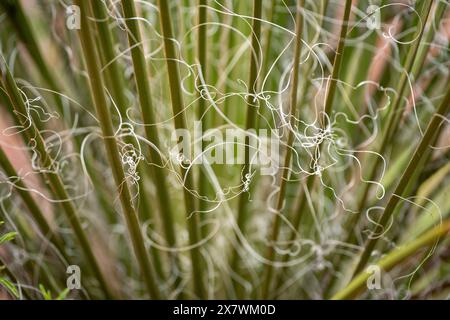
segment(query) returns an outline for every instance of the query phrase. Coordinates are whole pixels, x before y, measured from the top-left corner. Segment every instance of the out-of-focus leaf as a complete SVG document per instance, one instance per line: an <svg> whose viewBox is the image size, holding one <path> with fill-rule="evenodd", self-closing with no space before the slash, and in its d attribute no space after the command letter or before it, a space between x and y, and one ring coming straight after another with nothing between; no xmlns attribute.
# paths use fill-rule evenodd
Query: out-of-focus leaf
<svg viewBox="0 0 450 320"><path fill-rule="evenodd" d="M443 188L437 195L433 197L433 203L429 202L425 205L425 209L420 210L420 214L415 223L412 224L405 232L403 238L402 236L403 241L416 238L418 236L423 233L428 229L440 223L441 219L445 219L450 213L450 201L448 201L450 194L450 188Z"/></svg>
<svg viewBox="0 0 450 320"><path fill-rule="evenodd" d="M13 283L8 280L4 278L0 277L0 285L1 285L7 289L14 297L18 298L20 297L18 292L17 289Z"/></svg>
<svg viewBox="0 0 450 320"><path fill-rule="evenodd" d="M52 300L52 296L50 291L46 289L45 288L42 284L39 284L39 289L42 295L45 300Z"/></svg>
<svg viewBox="0 0 450 320"><path fill-rule="evenodd" d="M6 242L13 240L17 234L17 232L9 232L1 236L0 237L0 245Z"/></svg>
<svg viewBox="0 0 450 320"><path fill-rule="evenodd" d="M430 196L439 186L446 178L450 172L450 163L448 163L448 164L439 169L439 170L425 181L419 188L417 193L418 199L417 203L422 206L426 201L425 197L426 198L430 197Z"/></svg>
<svg viewBox="0 0 450 320"><path fill-rule="evenodd" d="M71 289L67 288L63 290L56 298L56 300L64 300L67 296L70 290Z"/></svg>

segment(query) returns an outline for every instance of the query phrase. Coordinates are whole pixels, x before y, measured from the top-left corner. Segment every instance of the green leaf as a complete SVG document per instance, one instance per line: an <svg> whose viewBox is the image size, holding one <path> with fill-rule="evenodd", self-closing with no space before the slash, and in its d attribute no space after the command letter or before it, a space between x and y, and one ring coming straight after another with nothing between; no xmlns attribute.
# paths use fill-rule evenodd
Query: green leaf
<svg viewBox="0 0 450 320"><path fill-rule="evenodd" d="M416 220L404 233L402 237L402 242L410 241L416 238L432 227L441 223L441 219L445 219L449 216L450 212L450 202L448 201L450 194L450 190L443 188L438 194L433 197L433 203L426 204L425 209L422 213L419 214Z"/></svg>
<svg viewBox="0 0 450 320"><path fill-rule="evenodd" d="M17 234L17 232L9 232L5 234L6 235L0 236L0 245L2 244L13 240Z"/></svg>
<svg viewBox="0 0 450 320"><path fill-rule="evenodd" d="M7 289L11 294L17 298L19 298L20 297L17 289L13 283L8 280L4 278L0 277L0 285L1 285Z"/></svg>
<svg viewBox="0 0 450 320"><path fill-rule="evenodd" d="M45 287L41 284L39 284L39 289L42 294L44 299L47 300L52 300L51 292L50 291L45 289Z"/></svg>
<svg viewBox="0 0 450 320"><path fill-rule="evenodd" d="M437 190L439 186L443 185L445 180L450 172L450 162L441 168L424 182L419 188L417 192L417 196L419 200L418 205L424 205L426 202L426 198L428 198Z"/></svg>
<svg viewBox="0 0 450 320"><path fill-rule="evenodd" d="M68 288L64 289L56 298L56 300L64 300L67 296L70 291L70 289Z"/></svg>

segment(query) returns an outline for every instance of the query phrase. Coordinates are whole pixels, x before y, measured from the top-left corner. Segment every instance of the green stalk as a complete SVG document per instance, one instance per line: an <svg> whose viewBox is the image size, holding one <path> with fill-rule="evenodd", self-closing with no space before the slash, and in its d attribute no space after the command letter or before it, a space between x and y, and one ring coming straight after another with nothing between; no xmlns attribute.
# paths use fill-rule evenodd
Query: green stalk
<svg viewBox="0 0 450 320"><path fill-rule="evenodd" d="M150 87L150 77L147 71L147 66L143 49L141 46L141 33L138 21L134 19L137 16L136 9L132 0L122 0L122 5L128 30L128 36L129 46L133 48L131 50L136 86L137 87L142 117L147 126L145 126L145 131L147 139L155 144L156 148L160 149L160 138L156 127L148 124L153 124L156 122L154 117L152 95ZM173 214L167 183L165 178L164 171L159 169L154 169L152 173L155 178L155 185L158 191L158 195L160 211L167 212L162 218L167 239L169 246L176 246L176 241L174 229ZM153 148L149 148L149 156L151 162L160 162L160 156Z"/></svg>
<svg viewBox="0 0 450 320"><path fill-rule="evenodd" d="M21 198L33 218L36 222L39 229L41 233L47 237L49 241L53 243L58 251L62 254L66 260L68 256L63 246L62 240L58 234L54 233L43 213L31 195L27 190L27 187L17 173L13 166L4 152L2 147L0 145L0 165L3 169L6 174L9 178L15 177L18 179L14 181L15 190Z"/></svg>
<svg viewBox="0 0 450 320"><path fill-rule="evenodd" d="M187 130L186 120L183 109L184 105L180 81L176 50L173 40L173 35L170 12L167 0L158 0L158 5L159 9L161 29L163 34L164 45L170 88L170 92L174 117L175 128ZM196 199L190 192L195 189L194 182L192 177L183 166L180 165L181 175L184 179L184 184L185 188L183 189L186 212L188 219L187 223L189 235L189 240L191 245L195 244L200 240L199 219L196 207ZM193 279L195 292L201 298L205 298L206 294L202 278L201 256L199 247L195 247L190 251L191 255Z"/></svg>
<svg viewBox="0 0 450 320"><path fill-rule="evenodd" d="M330 116L333 104L337 82L338 81L342 62L342 57L345 47L345 42L347 35L348 25L352 2L350 0L346 0L342 21L339 42L335 58L334 58L332 74L329 84L325 101L325 108L324 106L325 115ZM293 219L293 225L296 231L299 228L306 209L306 192L301 185L299 188L299 193L298 204L295 209L295 213ZM306 180L306 188L309 190L314 187L316 179L316 175L310 175ZM297 233L293 231L290 236L291 240L295 239ZM323 9L325 13L327 7L327 3L325 3ZM321 125L324 126L324 116L321 119ZM290 259L287 255L285 259ZM322 148L322 145L318 147ZM306 94L305 92L302 97Z"/></svg>
<svg viewBox="0 0 450 320"><path fill-rule="evenodd" d="M344 13L342 20L341 28L340 32L340 36L336 52L333 63L333 67L331 76L327 90L324 107L324 115L330 117L334 100L337 83L339 79L340 71L342 63L342 58L344 51L347 34L348 27L350 14L352 5L352 0L346 0L345 4ZM307 185L311 188L314 184L314 182L310 182L310 180L315 180L315 175L310 175L307 180ZM300 208L304 208L305 196L303 192L300 201ZM321 123L322 127L325 127L325 116L321 118ZM301 216L302 212L297 213Z"/></svg>
<svg viewBox="0 0 450 320"><path fill-rule="evenodd" d="M53 193L61 203L64 212L79 242L91 268L95 275L107 298L111 298L115 296L111 291L92 250L88 239L79 219L75 208L66 190L62 179L56 172L50 172L55 170L54 165L54 161L48 153L44 140L34 123L31 123L30 128L24 132L25 138L29 141L35 140L35 147L40 156L40 165L44 168L51 169L45 175ZM29 125L28 120L18 115L28 115L26 107L18 88L8 68L3 56L0 58L0 67L1 83L15 111L16 120L26 129Z"/></svg>
<svg viewBox="0 0 450 320"><path fill-rule="evenodd" d="M399 81L397 93L393 103L393 108L389 114L387 130L383 134L383 139L377 151L378 153L383 154L389 144L388 142L393 138L398 129L401 118L401 112L399 112L403 104L403 94L406 89L408 79L407 74L411 73L415 80L423 66L429 48L429 44L432 40L434 36L434 30L431 25L424 41L421 41L431 8L433 2L431 0L427 6L423 8L422 15L425 13L423 28L417 31L413 38L418 38L409 51L405 61L405 70L402 74ZM356 241L356 237L355 228L360 221L361 215L357 214L353 214L345 223L345 230L349 230L346 238L344 242L352 244ZM357 204L357 212L362 212L367 205L366 201L373 184L364 184L363 189ZM381 158L376 158L370 165L370 174L367 181L374 181L381 162ZM446 4L438 3L435 11L433 24L438 25L443 15ZM345 257L341 256L337 256L334 260L333 264L337 266L341 265L341 260ZM337 279L335 277L328 285L325 293L332 289Z"/></svg>
<svg viewBox="0 0 450 320"><path fill-rule="evenodd" d="M338 46L334 59L332 73L327 92L324 109L325 115L330 116L334 100L337 82L340 77L340 71L342 63L342 57L344 53L345 45L345 41L347 37L348 24L352 5L351 0L347 0L345 4L344 13L343 15ZM294 228L289 237L290 241L294 241L297 236L297 232L293 230L298 230L307 209L306 192L306 190L312 189L316 182L316 175L310 175L306 180L305 191L302 185L299 186L299 195L297 204L294 208L294 212L292 224ZM328 5L328 1L325 1L321 7L322 14L324 15ZM303 90L304 90L301 94L301 100L302 102L306 94L306 90L309 84L305 84ZM289 254L283 257L283 262L288 262L290 258ZM325 117L320 118L320 122L323 127L325 126ZM283 276L280 274L277 280L277 287ZM323 19L320 23L324 23Z"/></svg>
<svg viewBox="0 0 450 320"><path fill-rule="evenodd" d="M137 15L135 6L133 0L122 0L122 5L126 24L128 29L128 41L131 48L131 52L134 71L134 77L138 93L140 107L143 120L146 124L145 129L146 138L154 144L156 148L161 149L161 142L157 127L151 124L156 123L153 109L154 109L150 84L150 76L148 73L147 65L142 44L141 32L138 20L134 19ZM150 166L151 174L154 178L154 183L158 193L158 204L167 244L172 247L177 247L175 232L174 212L172 207L164 169L154 166ZM158 152L154 148L150 147L148 149L150 161L162 165ZM180 263L176 253L170 253L173 263L170 263L174 270L180 270ZM177 275L176 286L181 280Z"/></svg>
<svg viewBox="0 0 450 320"><path fill-rule="evenodd" d="M11 282L13 282L20 283L12 272L4 262L1 256L0 257L0 274L3 273L5 273L8 278L9 278ZM32 300L32 297L29 295L28 290L22 290L22 293L25 298L29 300Z"/></svg>
<svg viewBox="0 0 450 320"><path fill-rule="evenodd" d="M127 118L126 110L127 108L127 99L125 95L125 86L118 61L116 60L113 45L113 36L109 27L109 20L104 8L104 4L99 1L91 1L93 14L96 19L96 23L99 39L99 50L102 54L104 64L109 63L103 74L103 79L109 82L111 89L111 94L123 119ZM139 197L139 212L144 219L150 219L151 215L151 208L149 203L148 196L146 192L145 180L141 178L137 181L140 192ZM159 255L156 249L151 247L150 251L154 262L155 270L160 278L164 278L164 274ZM145 177L146 171L142 163L138 163L137 174L141 177ZM123 140L128 144L135 145L132 137L127 137Z"/></svg>
<svg viewBox="0 0 450 320"><path fill-rule="evenodd" d="M379 220L375 232L377 233L385 228L400 200L405 196L405 191L411 178L416 170L418 164L426 153L426 151L434 137L439 134L443 126L441 125L442 119L450 111L450 81L446 90L446 95L440 106L432 118L406 169L402 175L398 184L394 191L390 197L382 216ZM366 265L375 246L379 239L374 238L368 240L355 270L353 277L360 272Z"/></svg>
<svg viewBox="0 0 450 320"><path fill-rule="evenodd" d="M295 118L297 106L297 98L298 88L299 70L300 58L302 45L303 17L301 10L304 8L305 0L297 0L296 17L296 28L295 49L292 79L292 83L290 101L290 111L289 120L291 128L289 129L286 153L279 184L280 184L276 207L276 211L281 214L285 201L285 193L290 170L290 165L292 153L292 147L294 139ZM273 266L269 264L266 264L264 272L265 276L263 284L262 297L265 299L269 298L272 280ZM272 226L271 241L273 243L277 242L280 226L280 219L279 215L274 215L274 218ZM274 246L269 246L266 259L270 261L274 260L275 255Z"/></svg>
<svg viewBox="0 0 450 320"><path fill-rule="evenodd" d="M81 15L81 27L79 33L88 73L92 97L94 102L101 129L103 133L105 146L121 203L128 230L136 257L138 261L145 283L147 289L152 298L160 299L160 294L156 283L143 237L136 212L133 206L129 188L126 179L121 162L110 114L106 98L104 91L104 87L100 72L98 58L96 53L88 17L91 16L86 1L77 0L76 4L80 7Z"/></svg>
<svg viewBox="0 0 450 320"><path fill-rule="evenodd" d="M262 83L268 72L271 59L271 51L273 48L271 47L272 41L272 37L273 29L272 25L268 25L264 43L265 47L263 58L262 77L261 77L259 86L262 87ZM272 22L277 2L274 0L272 0L270 5L269 12L267 17L267 21ZM272 117L270 113L268 108L264 108L262 111L262 118L268 118L269 126L272 127L276 125L272 122ZM273 82L269 80L269 89L272 90L272 86ZM263 87L262 90L266 90Z"/></svg>
<svg viewBox="0 0 450 320"><path fill-rule="evenodd" d="M200 66L201 72L206 82L207 76L206 72L207 60L207 24L206 26L207 20L207 8L206 8L208 1L206 0L198 0L198 29L197 46L198 62ZM204 99L199 99L198 116L199 119L205 111L206 104Z"/></svg>
<svg viewBox="0 0 450 320"><path fill-rule="evenodd" d="M430 48L429 45L433 40L435 35L436 29L438 29L442 18L448 5L445 1L438 1L433 16L433 20L428 27L428 31L419 47L412 71L411 71L415 79L416 79L423 67L428 53Z"/></svg>
<svg viewBox="0 0 450 320"><path fill-rule="evenodd" d="M0 1L0 6L3 6L21 40L24 44L31 58L35 63L40 74L51 90L58 92L66 91L63 82L57 80L55 74L45 60L40 47L36 39L38 39L35 34L33 27L23 8L20 0L6 0L4 1ZM65 115L63 102L64 98L58 94L54 94L54 100L56 103L56 109L61 115ZM104 196L102 189L93 181L96 188L96 193L98 193L100 198ZM63 124L66 128L70 128L71 124L67 119L64 119ZM92 170L90 161L86 161L88 170ZM43 128L42 124L36 123L37 129L42 130ZM78 146L81 144L81 140L75 139L74 143Z"/></svg>
<svg viewBox="0 0 450 320"><path fill-rule="evenodd" d="M5 0L0 2L0 6L2 6L10 18L10 20L17 32L20 38L25 45L26 48L38 68L40 73L47 84L55 91L60 92L60 86L56 80L55 76L50 69L44 59L42 53L35 36L34 30L29 20L24 11L20 0ZM58 110L62 114L64 114L64 110L62 100L56 95L55 100L57 104Z"/></svg>
<svg viewBox="0 0 450 320"><path fill-rule="evenodd" d="M450 221L447 221L427 232L418 238L399 248L391 252L375 264L377 266L382 270L388 271L404 260L412 256L420 249L438 242L440 238L448 236L448 232L450 231ZM333 300L339 300L355 298L365 285L371 274L367 272L359 272L354 278L345 288L341 290L332 297Z"/></svg>
<svg viewBox="0 0 450 320"><path fill-rule="evenodd" d="M257 82L258 64L260 61L260 53L258 49L258 44L261 32L262 1L258 0L254 0L253 5L253 15L252 32L250 65L249 76L249 94L247 100L247 112L245 130L256 129L257 125L257 116L258 116L256 107L254 106L253 95L257 93ZM246 191L242 191L239 197L238 202L237 225L241 232L245 233L248 218L248 199ZM242 177L245 177L250 174L250 155L251 151L249 147L250 140L248 134L245 137L245 162L242 168ZM238 272L237 270L239 259L238 247L235 247L232 252L230 266L233 271ZM239 242L237 235L234 235L238 244Z"/></svg>
<svg viewBox="0 0 450 320"><path fill-rule="evenodd" d="M99 43L99 48L104 59L103 63L108 63L108 67L104 71L104 78L109 80L111 87L111 94L119 110L122 117L126 118L126 111L128 103L125 93L125 88L124 77L121 71L120 66L117 60L115 60L116 56L113 45L114 41L113 35L109 27L109 20L104 8L105 4L100 1L92 1L92 11L95 18L98 32Z"/></svg>
<svg viewBox="0 0 450 320"><path fill-rule="evenodd" d="M382 141L377 151L380 154L384 154L389 143L397 131L401 118L401 114L400 110L403 103L403 97L406 86L407 88L408 75L413 66L424 28L418 30L414 38L417 38L410 50L406 59L405 69L400 78L396 96L389 114L388 123L383 133ZM353 231L359 221L361 215L357 214L353 214L346 224L346 230L349 230L349 234L345 242L352 243L355 241L355 234ZM358 203L357 212L362 212L365 206L367 197L371 188L372 184L365 184ZM381 158L377 157L370 168L370 174L368 178L365 178L366 181L374 181L381 162ZM429 1L425 9L425 16L423 21L427 21L430 10L433 1Z"/></svg>
<svg viewBox="0 0 450 320"><path fill-rule="evenodd" d="M198 0L198 26L197 49L198 61L202 76L206 84L207 76L207 45L206 41L207 33L207 7L206 9L207 0ZM198 106L197 119L201 119L203 130L207 130L209 125L208 116L204 114L206 110L206 100L202 97L200 91L198 94ZM208 196L208 188L207 184L208 178L205 171L200 168L198 174L198 180L199 194L202 196ZM208 202L201 199L199 201L199 208L200 212L204 212L207 208ZM205 150L206 144L202 138L201 145L202 145L201 150ZM203 228L204 232L201 234L206 237L207 233L206 228Z"/></svg>
<svg viewBox="0 0 450 320"><path fill-rule="evenodd" d="M271 61L270 56L271 58L271 49L273 49L271 46L272 42L273 26L269 25L267 28L267 30L265 38L265 48L263 58L264 56L263 71L264 76L268 71L269 69L269 62ZM277 1L275 0L271 0L271 2L267 18L267 21L272 22L273 22L274 15L276 7Z"/></svg>
<svg viewBox="0 0 450 320"><path fill-rule="evenodd" d="M333 68L327 92L324 109L325 114L329 116L333 105L337 83L339 79L339 75L341 67L343 54L345 46L345 40L346 40L350 14L352 2L351 0L346 0L344 11L344 16L342 22L339 41L336 53L334 59L333 64ZM325 124L323 121L322 123L323 127Z"/></svg>
<svg viewBox="0 0 450 320"><path fill-rule="evenodd" d="M227 47L223 51L223 59L226 63L230 61L230 57L232 57L232 51L235 43L235 39L234 32L228 28L225 39L226 39L226 44L224 41L223 45ZM230 98L225 99L223 108L225 114L229 119L234 120L234 116L235 112L231 112L230 107ZM230 85L228 79L232 74L232 70L226 73L227 68L225 68L225 74L226 72L225 78L223 91L226 93L230 91ZM229 16L229 22L231 28L236 24L235 20L233 16ZM234 1L230 1L232 6ZM233 6L229 10L234 10Z"/></svg>

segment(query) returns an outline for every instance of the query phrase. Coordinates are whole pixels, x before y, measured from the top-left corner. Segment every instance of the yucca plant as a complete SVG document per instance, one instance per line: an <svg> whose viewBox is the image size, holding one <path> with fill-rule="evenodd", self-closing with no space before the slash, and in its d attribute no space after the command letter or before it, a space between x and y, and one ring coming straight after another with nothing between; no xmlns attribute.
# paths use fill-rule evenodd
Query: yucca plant
<svg viewBox="0 0 450 320"><path fill-rule="evenodd" d="M64 1L4 0L0 1L0 170L0 263L0 297L6 299L444 299L450 297L450 204L449 123L450 95L449 68L450 13L448 0L391 1L351 0L222 1L120 0Z"/></svg>

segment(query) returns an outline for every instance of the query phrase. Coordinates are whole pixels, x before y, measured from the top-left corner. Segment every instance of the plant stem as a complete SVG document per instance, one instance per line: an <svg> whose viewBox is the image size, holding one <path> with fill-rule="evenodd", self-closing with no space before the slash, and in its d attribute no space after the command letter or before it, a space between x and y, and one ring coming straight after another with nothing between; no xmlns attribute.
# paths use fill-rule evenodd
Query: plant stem
<svg viewBox="0 0 450 320"><path fill-rule="evenodd" d="M434 242L437 243L441 237L446 236L450 230L450 221L449 220L427 232L418 238L399 248L391 252L374 265L378 266L381 269L387 271L391 269L399 263L415 254L419 249L430 245ZM366 285L368 279L372 274L368 272L359 272L354 278L345 288L341 290L332 297L333 300L351 299L357 296L357 295L361 290L364 285Z"/></svg>
<svg viewBox="0 0 450 320"><path fill-rule="evenodd" d="M252 129L256 129L257 125L257 108L255 105L258 84L257 80L258 70L258 64L260 61L259 40L261 31L262 1L258 0L254 0L253 5L253 18L252 29L251 52L249 78L249 92L247 100L246 130ZM248 218L248 201L247 192L242 189L238 202L237 226L244 235L249 216ZM245 137L245 162L242 168L242 174L241 178L246 179L251 174L250 169L250 155L251 151L249 145L250 142L248 134ZM239 274L238 269L239 256L238 247L237 247L232 250L230 268ZM235 234L236 242L239 243L238 235Z"/></svg>
<svg viewBox="0 0 450 320"><path fill-rule="evenodd" d="M405 171L402 175L398 184L391 196L380 219L379 219L375 233L379 232L379 229L384 229L391 217L393 212L400 200L405 196L404 192L407 187L410 180L417 168L417 165L425 154L433 138L439 133L442 128L441 124L442 120L446 115L450 109L450 83L449 81L444 99L436 112L433 116L426 130L409 163ZM374 238L368 240L357 266L354 272L353 277L360 272L365 267L374 248L378 240Z"/></svg>
<svg viewBox="0 0 450 320"><path fill-rule="evenodd" d="M433 1L429 1L426 6L422 10L422 21L424 21L423 27L417 30L413 37L416 40L410 49L406 57L404 70L398 82L397 93L395 97L387 120L388 123L383 132L383 137L381 142L377 149L377 153L384 154L389 144L388 142L393 138L398 129L401 118L401 114L400 110L403 103L403 94L406 88L409 74L415 65L418 72L416 59L420 43ZM356 241L356 236L355 229L359 222L361 215L359 214L353 214L345 223L345 230L348 230L348 234L344 242L352 244ZM366 201L373 184L365 183L357 203L357 212L362 212L366 206ZM370 167L369 172L369 176L364 180L369 181L374 181L381 163L381 158L377 157L372 163L369 162ZM336 278L334 278L327 286L325 293L327 293L334 285ZM341 261L343 257L337 257L334 261L333 265L342 265Z"/></svg>
<svg viewBox="0 0 450 320"><path fill-rule="evenodd" d="M27 190L27 187L17 173L13 166L4 152L2 147L0 145L0 165L8 177L17 179L13 183L16 191L22 199L29 211L31 215L36 222L39 228L41 233L47 237L49 241L53 243L58 251L62 254L65 259L69 258L63 246L62 240L58 234L53 231L43 213L31 195Z"/></svg>
<svg viewBox="0 0 450 320"><path fill-rule="evenodd" d="M123 80L123 74L121 74L120 66L117 60L115 60L116 56L113 45L114 41L112 33L109 27L109 18L104 9L105 4L100 1L92 1L92 11L95 18L98 32L98 36L101 41L99 41L99 48L103 58L103 63L108 64L108 67L103 71L105 74L104 78L109 80L111 87L111 94L123 119L127 116L126 112L128 103L125 94L125 84Z"/></svg>
<svg viewBox="0 0 450 320"><path fill-rule="evenodd" d="M138 20L135 19L137 15L135 6L133 0L122 0L122 5L128 31L128 39L131 52L134 69L134 76L138 93L141 112L143 120L146 124L145 129L146 136L159 150L161 142L158 132L157 127L151 124L156 123L153 111L153 106L152 95L150 87L150 77L147 71L147 65L145 59L144 51L142 47L141 32L139 26ZM152 166L151 172L155 180L155 186L158 191L158 202L165 233L168 245L174 247L177 245L175 234L175 229L174 216L164 171L163 169ZM161 165L160 155L153 148L149 147L149 158L151 162L155 162Z"/></svg>
<svg viewBox="0 0 450 320"><path fill-rule="evenodd" d="M414 64L411 71L411 72L416 80L419 74L423 67L427 57L427 53L429 52L430 46L434 38L436 31L440 27L440 22L443 16L448 5L445 1L438 1L435 6L435 10L433 14L433 21L430 21L428 28L428 31L424 38L424 41L421 41L417 52L417 56L414 60ZM426 21L425 20L423 27L425 30L425 25Z"/></svg>
<svg viewBox="0 0 450 320"><path fill-rule="evenodd" d="M299 200L302 202L298 202L294 210L293 209L294 213L300 213L293 215L294 219L292 223L294 229L290 234L289 239L289 243L293 242L297 236L297 232L294 230L298 230L302 215L304 212L306 203L304 195L303 187L301 186L298 188L300 189ZM309 88L311 83L308 79L304 79L303 84L304 85L300 85L300 95L298 103L299 106L302 106L304 102ZM320 12L321 16L325 16L326 11L328 4L328 0L321 0L321 10ZM310 74L313 67L312 60L308 60L305 69L305 74ZM287 262L290 256L285 254L283 257L283 262ZM312 187L313 179L306 180L311 184L307 186L308 190ZM278 280L277 281L278 283L282 280L283 274L279 274ZM321 23L320 27L323 28L324 19L321 19L320 23ZM297 115L293 115L296 116L301 116Z"/></svg>
<svg viewBox="0 0 450 320"><path fill-rule="evenodd" d="M387 128L383 133L383 139L377 151L379 154L383 154L397 131L401 118L401 112L399 112L403 104L403 94L406 89L409 74L411 73L413 79L416 79L422 67L429 48L429 44L433 38L434 32L432 25L426 36L425 42L421 41L426 24L428 20L431 8L433 2L431 0L422 10L422 17L423 25L421 29L418 29L413 37L416 40L407 55L405 62L405 69L401 76L398 84L397 93L393 103L393 108L389 115ZM352 245L356 240L356 236L355 229L359 222L362 215L358 214L353 214L345 223L345 230L348 230L348 234L344 242ZM357 203L357 212L362 212L367 205L366 201L372 186L373 185L367 183L363 186L363 190ZM378 156L373 163L369 163L370 167L370 176L364 180L370 181L374 181L382 159ZM433 24L438 24L443 14L446 4L438 3L434 17ZM337 279L335 278L330 281L325 290L325 295L332 289ZM334 260L333 265L337 266L342 265L343 256L337 256Z"/></svg>
<svg viewBox="0 0 450 320"><path fill-rule="evenodd" d="M345 46L345 42L347 34L350 13L352 4L352 0L346 0L345 5L344 12L344 16L342 22L340 34L339 41L333 64L333 68L327 91L327 94L325 102L324 111L327 116L330 116L331 111L333 104L337 83L339 79L339 75L341 67L341 64ZM322 123L323 127L325 124L323 121Z"/></svg>
<svg viewBox="0 0 450 320"><path fill-rule="evenodd" d="M232 70L228 71L226 65L232 56L232 52L235 42L234 31L230 29L236 24L235 20L231 14L228 18L230 27L226 32L226 41L222 44L227 47L222 51L223 57L223 61L225 61L225 75L223 76L225 80L223 81L224 85L223 91L226 93L230 91L230 84L228 80L233 74ZM229 119L234 120L234 113L230 108L230 98L225 99L223 108L225 114ZM230 10L234 10L233 4L233 0L229 1L230 5Z"/></svg>
<svg viewBox="0 0 450 320"><path fill-rule="evenodd" d="M13 282L20 283L12 272L8 267L7 265L3 260L1 256L0 257L0 274L4 272L9 279ZM29 295L28 290L22 290L23 295L26 299L31 300L32 300L32 297Z"/></svg>
<svg viewBox="0 0 450 320"><path fill-rule="evenodd" d="M346 0L341 26L340 37L336 54L333 64L332 75L329 84L325 100L324 115L330 116L332 109L337 81L339 80L339 75L342 62L342 56L344 52L347 33L352 2L351 0ZM298 230L306 210L306 192L301 185L299 188L299 196L293 219L293 225L296 231ZM312 189L315 185L316 177L314 174L307 177L305 187L308 190ZM292 231L289 239L294 240L296 236L296 232ZM321 117L321 125L325 127L325 117ZM323 4L323 12L325 12L328 4L327 2ZM286 256L286 260L287 262L290 256ZM317 147L322 148L322 144ZM301 96L303 97L305 93Z"/></svg>
<svg viewBox="0 0 450 320"><path fill-rule="evenodd" d="M121 162L119 153L105 94L104 87L100 72L98 58L96 53L88 17L91 16L88 8L89 4L81 0L77 0L76 4L80 7L81 15L81 26L79 33L87 68L92 96L103 135L104 142L110 164L113 174L128 229L135 254L141 269L147 289L152 298L160 299L160 294L157 287L142 233L135 210L133 206L129 188Z"/></svg>
<svg viewBox="0 0 450 320"><path fill-rule="evenodd" d="M26 14L25 14L20 0L7 0L3 1L0 1L0 6L2 6L8 14L11 22L14 26L20 38L25 45L31 57L34 61L46 83L55 91L60 92L61 85L57 83L55 76L44 59L40 48L34 34L34 30ZM54 100L57 103L58 111L64 114L64 110L61 98L57 95Z"/></svg>
<svg viewBox="0 0 450 320"><path fill-rule="evenodd" d="M397 90L397 94L392 105L389 116L387 125L383 133L382 141L376 153L384 154L389 143L388 143L393 137L397 131L401 116L400 110L403 102L403 94L407 84L409 72L413 66L424 28L420 28L414 37L416 40L409 52L406 60L405 69L401 76ZM355 236L354 229L358 223L361 215L355 213L346 223L346 230L350 230L348 236L345 242L352 243L355 241ZM367 197L371 188L372 184L367 183L363 186L363 190L360 198L358 202L357 212L362 212L365 206ZM368 178L365 178L366 181L374 181L379 167L381 163L381 158L378 156L372 164L369 171L370 173ZM426 14L424 21L426 22L433 2L431 0L425 10Z"/></svg>
<svg viewBox="0 0 450 320"><path fill-rule="evenodd" d="M17 86L8 68L3 56L0 57L0 73L2 85L14 109L17 122L29 130L22 131L28 141L34 141L36 150L39 154L40 165L45 169L45 175L54 194L61 203L64 212L79 242L91 268L95 275L107 298L111 298L115 296L111 291L104 275L92 250L88 239L79 219L75 208L66 190L62 179L56 171L54 161L49 154L46 147L45 142L39 131L32 120L23 116L28 115L28 111Z"/></svg>
<svg viewBox="0 0 450 320"><path fill-rule="evenodd" d="M64 87L64 82L57 78L52 70L49 66L50 65L44 58L44 56L40 47L32 24L26 14L20 0L6 0L4 1L0 1L0 6L3 6L21 40L24 44L31 58L35 63L40 74L50 89L55 92L53 99L56 103L56 109L63 118L62 125L69 129L71 125L70 118L65 116L67 113L63 103L65 99L62 95L55 94L67 91L68 88ZM100 197L104 197L104 191L93 181L96 191ZM87 169L92 171L93 169L90 161L86 161ZM43 130L43 124L36 122L36 126L39 130ZM77 147L81 144L80 140L75 137L74 142Z"/></svg>
<svg viewBox="0 0 450 320"><path fill-rule="evenodd" d="M305 0L297 0L296 17L296 26L295 49L292 76L289 119L289 129L286 152L283 168L280 177L279 188L276 207L276 211L281 215L285 202L285 193L290 171L290 165L293 145L297 104L298 83L300 58L302 45L303 19L302 11L305 4ZM268 299L272 280L273 265L267 264L266 263L264 272L265 276L263 286L262 295L263 299ZM273 245L277 241L280 227L280 219L279 215L274 215L271 237L270 241ZM274 246L269 244L266 259L272 261L275 256Z"/></svg>
<svg viewBox="0 0 450 320"><path fill-rule="evenodd" d="M337 83L340 77L339 77L345 45L345 40L346 40L349 21L350 14L352 5L352 0L346 0L345 4L344 13L342 20L339 40L338 45L334 59L333 64L332 73L329 82L326 95L324 107L324 117L321 117L321 125L323 129L326 126L325 121L326 117L330 117L333 105ZM307 179L307 183L306 183L308 187L314 187L315 175L310 175ZM300 208L304 208L305 197L305 193L303 192L299 201L300 205ZM298 215L302 216L302 212L298 212ZM322 144L318 147L321 148ZM298 222L300 224L300 218Z"/></svg>
<svg viewBox="0 0 450 320"><path fill-rule="evenodd" d="M198 0L198 25L197 48L198 62L202 80L207 80L207 29L207 7L206 9L207 0ZM206 110L206 101L202 96L200 90L198 93L198 106L197 119L201 119L202 127L203 130L207 130L209 127L208 114L205 114ZM198 183L199 193L201 197L208 197L208 178L205 171L200 166L198 174ZM208 202L199 198L199 212L205 212L208 208ZM202 138L201 145L201 151L205 150L206 144ZM207 235L207 229L204 225L202 235L203 237ZM200 82L201 89L203 86L203 82Z"/></svg>
<svg viewBox="0 0 450 320"><path fill-rule="evenodd" d="M168 1L164 0L158 0L161 28L163 35L164 47L169 78L170 90L175 128L187 130L187 125L183 109L184 105L180 81L176 50L173 40L173 35L170 10L169 11ZM185 203L190 244L195 245L200 239L199 220L196 207L196 200L191 191L195 189L192 175L182 166L180 165L181 175L184 180L184 199ZM201 298L205 298L206 294L202 278L201 257L199 246L191 250L192 271L194 283L194 288L197 295Z"/></svg>
<svg viewBox="0 0 450 320"><path fill-rule="evenodd" d="M264 39L264 44L265 48L263 56L263 63L262 72L263 76L260 80L260 87L262 87L262 82L267 74L271 60L271 52L273 49L271 46L272 42L273 26L268 24L266 33ZM277 2L276 0L272 0L270 5L268 14L266 20L273 23L273 19ZM266 117L267 116L271 117L270 113L267 108L264 108L262 116ZM269 88L272 91L272 82L268 82ZM266 88L262 88L263 91Z"/></svg>
<svg viewBox="0 0 450 320"><path fill-rule="evenodd" d="M115 55L113 45L113 37L109 27L109 21L104 8L104 4L99 1L92 1L92 7L93 13L97 21L97 29L101 40L99 44L99 50L104 58L104 62L109 64L107 69L105 69L104 80L108 79L110 83L113 98L121 115L122 119L127 119L127 99L125 95L125 87L123 79L123 75L121 75L119 63L115 59ZM139 194L139 212L143 219L150 219L152 215L147 192L143 177L147 174L144 166L141 161L137 167L137 174L142 178L138 180ZM159 255L156 249L151 246L150 250L154 263L155 270L160 278L164 278L164 274ZM131 136L124 138L125 143L136 147L136 143Z"/></svg>

